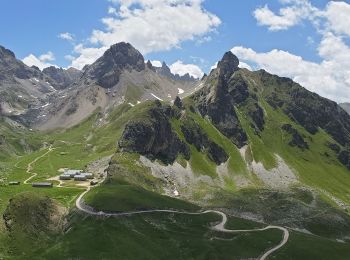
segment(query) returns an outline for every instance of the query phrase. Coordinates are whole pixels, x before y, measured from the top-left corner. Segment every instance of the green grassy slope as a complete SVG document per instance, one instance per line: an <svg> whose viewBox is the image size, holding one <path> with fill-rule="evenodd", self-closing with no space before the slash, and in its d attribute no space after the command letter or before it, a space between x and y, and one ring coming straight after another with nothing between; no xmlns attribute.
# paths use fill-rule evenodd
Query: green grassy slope
<svg viewBox="0 0 350 260"><path fill-rule="evenodd" d="M114 180L109 181L102 186L100 186L92 190L84 198L84 202L98 211L113 212L122 212L155 209L169 209L192 210L200 209L199 207L184 201L161 195L155 192L149 191L139 186L133 185L122 180L112 179Z"/></svg>
<svg viewBox="0 0 350 260"><path fill-rule="evenodd" d="M112 218L102 220L90 218L81 221L77 219L74 226L58 243L43 254L45 258L56 259L63 257L79 257L85 259L109 259L113 258L130 259L237 259L259 256L265 250L279 241L281 237L281 233L277 231L258 232L224 236L209 230L210 223L221 219L218 215L210 214L189 217L185 215L152 213L139 216Z"/></svg>

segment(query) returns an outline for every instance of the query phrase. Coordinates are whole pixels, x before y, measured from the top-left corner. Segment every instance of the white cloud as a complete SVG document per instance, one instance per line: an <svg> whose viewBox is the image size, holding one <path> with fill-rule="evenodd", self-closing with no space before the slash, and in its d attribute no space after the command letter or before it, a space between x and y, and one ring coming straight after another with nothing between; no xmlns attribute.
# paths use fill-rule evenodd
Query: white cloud
<svg viewBox="0 0 350 260"><path fill-rule="evenodd" d="M253 14L257 21L259 25L263 26L267 26L269 30L274 31L285 30L295 25L299 24L302 20L307 19L314 21L314 19L320 15L319 10L311 5L308 0L281 0L280 3L289 5L280 9L276 15L266 4L264 7L258 8L254 10Z"/></svg>
<svg viewBox="0 0 350 260"><path fill-rule="evenodd" d="M217 62L212 66L211 66L210 70L216 69L218 65L218 62Z"/></svg>
<svg viewBox="0 0 350 260"><path fill-rule="evenodd" d="M258 53L251 49L240 46L231 49L238 57L244 61L255 64L258 68L262 68L272 73L291 78L308 89L328 98L341 102L350 102L350 48L347 42L350 36L350 5L341 1L331 1L322 9L317 8L311 4L309 0L280 0L281 3L288 6L280 9L277 15L266 6L255 10L254 15L257 20L258 24L267 26L269 30L273 31L287 29L298 24L303 20L309 20L315 29L321 36L321 41L317 44L311 36L307 37L307 44L318 45L317 52L322 61L318 62L313 62L305 60L301 57L282 50L274 50L264 53Z"/></svg>
<svg viewBox="0 0 350 260"><path fill-rule="evenodd" d="M50 51L45 54L40 55L39 59L44 62L47 61L54 61L55 59L54 54Z"/></svg>
<svg viewBox="0 0 350 260"><path fill-rule="evenodd" d="M328 3L325 13L324 11L324 15L328 20L328 25L329 29L338 34L344 34L348 36L350 36L350 5L344 2L336 2L332 1Z"/></svg>
<svg viewBox="0 0 350 260"><path fill-rule="evenodd" d="M200 41L204 42L210 40L209 33L213 32L221 23L220 18L204 9L203 4L203 0L110 0L117 6L108 8L109 15L101 20L105 26L105 30L94 30L89 40L91 44L95 44L100 48L107 48L118 42L129 42L143 54L160 51L165 51L174 48L180 48L182 42L189 40ZM81 55L78 57L79 61L75 62L80 64L87 58L83 56L85 52L81 52Z"/></svg>
<svg viewBox="0 0 350 260"><path fill-rule="evenodd" d="M155 67L162 67L162 62L158 60L151 60L152 65Z"/></svg>
<svg viewBox="0 0 350 260"><path fill-rule="evenodd" d="M320 55L324 54L322 62L318 63L307 61L300 57L284 51L275 49L266 53L258 53L251 49L238 46L233 48L232 52L242 60L250 63L254 63L258 68L262 68L271 73L281 76L289 77L308 89L330 99L341 102L350 100L350 49L346 46L340 44L338 38L331 34L328 39L324 40L319 49ZM339 48L335 52L342 52L345 57L329 56L330 48L334 44L339 44Z"/></svg>
<svg viewBox="0 0 350 260"><path fill-rule="evenodd" d="M65 40L70 41L74 41L74 35L70 33L66 32L64 33L59 34L59 35L58 37Z"/></svg>
<svg viewBox="0 0 350 260"><path fill-rule="evenodd" d="M253 70L251 66L248 64L242 61L239 62L239 67L242 68L248 69L248 70L252 71Z"/></svg>
<svg viewBox="0 0 350 260"><path fill-rule="evenodd" d="M65 55L64 58L69 61L72 61L77 58L71 55Z"/></svg>
<svg viewBox="0 0 350 260"><path fill-rule="evenodd" d="M88 65L94 63L97 59L103 55L103 54L107 49L106 47L96 48L87 48L85 47L81 44L80 44L76 46L75 45L74 52L78 54L79 56L73 60L70 66L81 70L85 65Z"/></svg>
<svg viewBox="0 0 350 260"><path fill-rule="evenodd" d="M54 61L55 59L54 55L50 50L48 53L40 55L41 56L37 57L33 54L31 54L26 57L22 60L23 62L24 63L29 66L35 66L42 70L47 67L54 66L58 67L57 66L53 64L49 63L49 61Z"/></svg>
<svg viewBox="0 0 350 260"><path fill-rule="evenodd" d="M204 74L202 70L196 65L192 64L185 64L181 61L177 61L168 67L170 68L170 69L173 74L178 74L181 76L185 75L187 73L195 78L201 78Z"/></svg>

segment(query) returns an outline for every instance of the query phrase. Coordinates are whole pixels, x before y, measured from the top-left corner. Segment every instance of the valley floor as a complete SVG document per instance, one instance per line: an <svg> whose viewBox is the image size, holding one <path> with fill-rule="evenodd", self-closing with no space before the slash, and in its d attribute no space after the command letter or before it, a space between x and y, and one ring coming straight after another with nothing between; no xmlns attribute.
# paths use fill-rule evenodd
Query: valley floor
<svg viewBox="0 0 350 260"><path fill-rule="evenodd" d="M58 141L37 152L25 156L9 164L15 166L7 168L11 171L6 177L24 183L18 186L7 186L1 187L0 202L0 212L3 213L9 200L17 194L27 191L36 192L54 199L58 201L67 208L76 208L81 211L73 210L70 217L71 221L63 234L45 243L45 249L41 248L39 240L36 248L29 248L25 245L21 245L15 238L8 237L3 223L1 223L0 248L0 258L15 258L26 259L35 255L40 259L57 259L78 257L83 259L110 258L137 259L141 254L146 259L208 259L239 259L244 258L275 259L345 259L350 253L350 244L289 230L281 226L270 226L234 217L217 210L206 210L198 211L198 207L175 201L169 201L163 202L170 208L159 209L129 210L121 212L104 211L85 205L83 199L91 189L75 185L64 186L60 183L55 181L55 187L50 189L36 189L31 187L30 183L34 181L45 181L57 175L60 168L79 168L93 160L98 161L109 156L108 152L99 154L92 158L85 158L82 154L83 148L81 144ZM71 159L63 159L63 153L74 154ZM113 203L119 204L128 203L117 198ZM147 192L144 197L150 196Z"/></svg>

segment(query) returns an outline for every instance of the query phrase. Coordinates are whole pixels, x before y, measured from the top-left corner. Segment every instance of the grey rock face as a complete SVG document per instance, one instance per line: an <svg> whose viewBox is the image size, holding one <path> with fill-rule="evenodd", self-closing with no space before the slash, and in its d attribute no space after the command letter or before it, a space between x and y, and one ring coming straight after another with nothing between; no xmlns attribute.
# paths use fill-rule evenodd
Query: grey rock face
<svg viewBox="0 0 350 260"><path fill-rule="evenodd" d="M292 136L291 140L289 143L290 146L294 146L298 147L303 150L305 149L309 149L309 145L308 144L304 139L302 135L294 128L289 124L284 124L281 128L286 132Z"/></svg>
<svg viewBox="0 0 350 260"><path fill-rule="evenodd" d="M141 53L128 43L121 42L111 46L104 54L101 58L100 58L94 63L86 68L83 75L83 78L87 78L92 80L104 88L111 88L116 85L119 81L120 76L123 70L132 70L141 71L145 69L144 59Z"/></svg>
<svg viewBox="0 0 350 260"><path fill-rule="evenodd" d="M14 76L20 79L28 79L32 77L39 77L41 73L41 72L35 69L31 68L27 66L22 62L16 59L15 54L11 51L1 46L0 47L0 80L9 80L7 81L13 80Z"/></svg>
<svg viewBox="0 0 350 260"><path fill-rule="evenodd" d="M206 79L204 88L203 88L192 97L196 105L202 116L208 116L216 127L225 135L231 139L233 143L240 147L244 146L248 140L247 136L240 123L237 115L235 111L235 106L245 101L249 96L247 87L243 81L239 79L231 79L231 77L238 68L239 61L237 57L230 52L227 52L219 63L218 68L211 73Z"/></svg>
<svg viewBox="0 0 350 260"><path fill-rule="evenodd" d="M81 71L74 68L64 69L51 66L52 67L45 68L42 72L51 78L55 81L55 88L61 89L65 89L66 88L76 81L81 77L82 73Z"/></svg>
<svg viewBox="0 0 350 260"><path fill-rule="evenodd" d="M197 80L188 73L184 74L186 75L181 76L178 74L173 74L168 66L164 61L162 64L162 67L156 67L155 70L158 74L171 79L179 81L194 81Z"/></svg>
<svg viewBox="0 0 350 260"><path fill-rule="evenodd" d="M123 151L130 152L136 152L146 156L151 159L158 159L165 163L173 163L177 157L178 154L182 154L186 159L190 159L190 151L188 146L180 140L177 134L173 131L169 120L172 113L170 106L163 106L158 103L156 107L152 108L149 112L149 118L130 122L126 126L122 136L118 144L119 148Z"/></svg>
<svg viewBox="0 0 350 260"><path fill-rule="evenodd" d="M181 126L181 130L185 138L188 143L194 145L198 151L205 152L209 158L213 161L218 165L227 161L228 160L228 156L224 149L213 141L209 139L208 135L206 134L198 124L191 119L185 119L183 124Z"/></svg>

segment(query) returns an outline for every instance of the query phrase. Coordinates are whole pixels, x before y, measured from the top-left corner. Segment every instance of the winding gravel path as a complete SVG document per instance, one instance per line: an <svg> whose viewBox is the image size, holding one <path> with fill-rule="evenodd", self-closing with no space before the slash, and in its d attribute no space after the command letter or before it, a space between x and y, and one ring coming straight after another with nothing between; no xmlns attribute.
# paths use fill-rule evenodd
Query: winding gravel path
<svg viewBox="0 0 350 260"><path fill-rule="evenodd" d="M289 232L286 228L279 226L274 226L270 225L260 229L237 230L233 230L227 229L225 227L227 220L227 215L221 211L213 210L208 210L200 212L191 212L171 210L151 210L135 211L115 213L110 213L101 211L97 212L93 208L89 207L83 203L83 198L85 194L89 192L91 188L89 186L86 191L85 191L77 198L76 203L76 207L81 211L89 215L96 216L110 217L127 216L142 214L151 213L160 213L158 212L169 213L181 214L192 215L198 215L212 213L216 213L222 217L222 221L218 224L210 228L216 231L228 233L253 232L265 231L271 229L277 229L283 231L283 237L280 243L267 251L261 256L260 255L259 260L263 260L267 259L270 255L282 247L288 242L289 236Z"/></svg>
<svg viewBox="0 0 350 260"><path fill-rule="evenodd" d="M26 173L31 174L31 176L24 181L24 184L30 184L29 181L36 176L37 176L37 173L33 173L31 172L33 168L32 165L38 161L40 159L44 157L48 154L52 152L55 149L51 147L53 146L51 144L50 147L49 147L47 152L46 152L40 156L37 157L27 165L27 168Z"/></svg>

